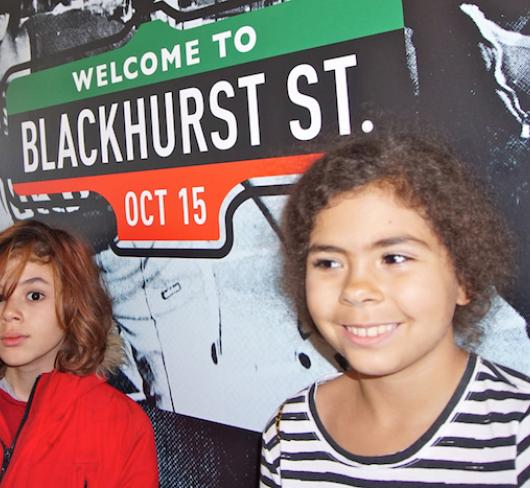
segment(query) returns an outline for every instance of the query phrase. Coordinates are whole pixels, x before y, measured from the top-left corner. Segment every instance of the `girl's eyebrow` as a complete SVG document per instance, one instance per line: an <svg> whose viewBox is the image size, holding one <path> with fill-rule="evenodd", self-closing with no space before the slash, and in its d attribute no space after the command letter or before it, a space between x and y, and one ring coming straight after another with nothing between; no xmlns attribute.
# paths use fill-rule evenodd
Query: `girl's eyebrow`
<svg viewBox="0 0 530 488"><path fill-rule="evenodd" d="M370 247L375 248L383 248L401 244L418 244L423 247L430 249L429 244L425 241L416 237L407 234L396 236L381 239L373 243Z"/></svg>
<svg viewBox="0 0 530 488"><path fill-rule="evenodd" d="M381 239L374 242L369 247L374 249L391 247L395 245L406 244L417 244L425 248L430 249L428 243L421 239L407 234L394 236ZM346 250L340 247L332 245L313 243L308 250L308 254L320 252L329 252L333 253L346 254Z"/></svg>

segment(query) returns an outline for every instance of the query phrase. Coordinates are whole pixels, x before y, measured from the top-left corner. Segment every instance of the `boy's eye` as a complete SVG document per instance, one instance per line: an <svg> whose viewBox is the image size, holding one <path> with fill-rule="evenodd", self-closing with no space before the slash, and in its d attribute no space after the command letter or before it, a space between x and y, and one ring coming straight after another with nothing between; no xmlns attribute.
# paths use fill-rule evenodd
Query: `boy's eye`
<svg viewBox="0 0 530 488"><path fill-rule="evenodd" d="M41 292L34 291L27 293L27 299L30 301L37 301L41 300L44 296Z"/></svg>
<svg viewBox="0 0 530 488"><path fill-rule="evenodd" d="M386 264L401 264L406 262L410 260L410 258L406 256L398 254L388 254L384 256L383 257L383 262Z"/></svg>

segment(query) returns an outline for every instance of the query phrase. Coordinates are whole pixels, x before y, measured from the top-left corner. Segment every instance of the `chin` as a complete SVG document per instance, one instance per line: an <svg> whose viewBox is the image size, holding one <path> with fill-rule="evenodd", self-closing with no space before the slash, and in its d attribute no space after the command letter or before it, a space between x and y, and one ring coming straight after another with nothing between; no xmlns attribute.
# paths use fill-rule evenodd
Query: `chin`
<svg viewBox="0 0 530 488"><path fill-rule="evenodd" d="M372 354L371 357L361 358L357 354L355 358L350 354L345 356L352 370L364 377L371 377L376 378L389 376L398 372L402 369L401 365L387 356L378 358Z"/></svg>

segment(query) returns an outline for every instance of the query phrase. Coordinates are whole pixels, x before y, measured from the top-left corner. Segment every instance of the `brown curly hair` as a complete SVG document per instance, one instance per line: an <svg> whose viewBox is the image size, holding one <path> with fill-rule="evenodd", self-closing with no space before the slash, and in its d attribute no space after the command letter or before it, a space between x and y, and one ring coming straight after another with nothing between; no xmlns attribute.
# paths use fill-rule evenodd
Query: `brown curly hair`
<svg viewBox="0 0 530 488"><path fill-rule="evenodd" d="M66 231L49 227L41 222L32 220L17 223L0 232L0 276L4 277L9 262L15 261L16 266L4 281L3 300L7 300L14 290L27 262L31 261L52 266L55 284L56 313L60 326L65 332L65 337L56 359L55 366L59 371L74 373L81 376L96 373L104 377L114 372L123 361L123 346L112 317L112 304L100 278L99 270L92 259L91 251L84 242ZM0 360L0 372L3 376L4 365Z"/></svg>
<svg viewBox="0 0 530 488"><path fill-rule="evenodd" d="M294 187L284 211L283 226L285 239L284 254L284 287L293 300L302 323L318 333L306 306L305 285L306 261L310 236L317 215L338 194L355 192L371 184L390 186L398 198L408 207L417 211L429 224L447 250L454 266L457 278L465 290L470 301L466 306L457 306L453 322L454 329L461 343L469 347L477 344L482 333L479 321L487 312L496 293L503 293L510 283L513 258L512 239L504 220L497 211L481 185L472 175L470 170L448 147L429 137L389 130L351 139L323 156L310 167Z"/></svg>

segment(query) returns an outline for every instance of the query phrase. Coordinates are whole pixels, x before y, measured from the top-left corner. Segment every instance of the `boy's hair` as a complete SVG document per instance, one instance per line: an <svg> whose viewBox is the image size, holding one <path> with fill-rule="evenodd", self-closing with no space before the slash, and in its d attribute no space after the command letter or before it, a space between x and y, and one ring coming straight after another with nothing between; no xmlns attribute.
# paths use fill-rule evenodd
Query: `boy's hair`
<svg viewBox="0 0 530 488"><path fill-rule="evenodd" d="M457 278L470 300L469 304L456 308L453 324L458 338L467 346L475 345L479 340L482 332L479 322L487 312L496 293L505 291L510 282L513 257L512 241L505 222L497 212L477 180L471 176L464 164L445 146L426 137L392 131L354 138L323 156L310 167L295 186L285 208L283 226L285 238L284 282L287 292L293 299L302 323L313 330L315 326L306 307L305 285L306 261L310 236L317 214L329 205L331 199L339 194L352 193L372 184L389 188L404 205L417 211L425 219L447 250L454 267Z"/></svg>
<svg viewBox="0 0 530 488"><path fill-rule="evenodd" d="M8 300L14 289L28 261L52 265L55 285L56 312L59 323L65 334L64 341L57 355L55 366L59 371L68 372L83 376L94 372L102 376L113 372L122 363L123 357L122 343L112 319L112 304L101 280L98 268L93 260L88 246L78 238L63 230L51 228L40 222L32 220L14 224L0 233L0 276L3 280L2 300ZM17 267L10 272L10 276L5 276L8 263L14 259ZM0 360L0 366L4 366Z"/></svg>

